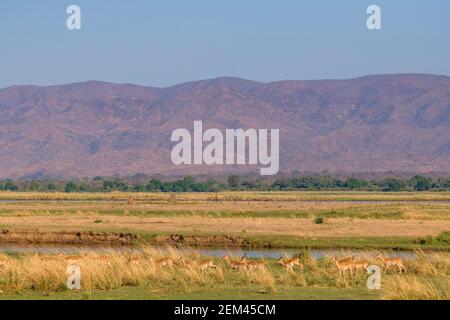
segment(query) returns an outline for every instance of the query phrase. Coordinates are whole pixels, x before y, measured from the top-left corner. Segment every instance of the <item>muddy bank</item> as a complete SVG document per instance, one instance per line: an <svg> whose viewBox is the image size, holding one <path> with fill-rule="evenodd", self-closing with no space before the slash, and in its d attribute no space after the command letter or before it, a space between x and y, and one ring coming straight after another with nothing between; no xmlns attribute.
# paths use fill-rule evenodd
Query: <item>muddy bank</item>
<svg viewBox="0 0 450 320"><path fill-rule="evenodd" d="M238 247L236 248L248 247L250 244L248 239L244 237L224 236L186 236L178 235L156 236L151 239L144 240L136 234L128 233L101 232L81 231L77 232L71 231L53 231L31 230L14 230L4 229L0 231L0 243L9 244L45 244L60 245L64 244L73 245L131 245L140 242L149 242L155 245L190 246L195 247Z"/></svg>
<svg viewBox="0 0 450 320"><path fill-rule="evenodd" d="M250 246L250 242L246 237L232 236L193 236L173 235L168 236L156 236L153 240L154 243L160 245L171 245L175 246L179 245L195 247L237 247L244 248Z"/></svg>
<svg viewBox="0 0 450 320"><path fill-rule="evenodd" d="M138 239L137 235L129 233L99 232L91 232L87 231L73 232L58 231L58 232L34 230L12 230L4 229L0 231L0 243L32 244L63 244L86 245L104 244L111 245L131 245L134 241Z"/></svg>
<svg viewBox="0 0 450 320"><path fill-rule="evenodd" d="M258 249L302 249L306 248L313 249L376 249L407 250L417 249L426 250L439 250L450 251L450 246L442 244L421 244L413 239L386 239L378 238L356 239L352 238L346 239L302 239L290 237L260 237L256 238L240 236L215 235L182 235L178 234L164 235L159 234L107 232L81 231L48 231L32 229L0 229L0 245L6 245L10 244L21 245L73 245L77 247L100 246L120 246L147 245L202 248Z"/></svg>

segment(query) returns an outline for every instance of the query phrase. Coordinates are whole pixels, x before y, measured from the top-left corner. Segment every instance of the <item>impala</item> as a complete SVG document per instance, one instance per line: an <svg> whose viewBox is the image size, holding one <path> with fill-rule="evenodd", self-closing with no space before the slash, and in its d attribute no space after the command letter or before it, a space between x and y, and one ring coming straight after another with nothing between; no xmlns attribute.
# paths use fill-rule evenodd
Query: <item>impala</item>
<svg viewBox="0 0 450 320"><path fill-rule="evenodd" d="M350 257L347 257L339 260L340 263L354 262L356 261L356 257L354 256Z"/></svg>
<svg viewBox="0 0 450 320"><path fill-rule="evenodd" d="M230 259L229 258L226 254L223 258L229 265L231 269L246 270L247 268L246 262L240 261L234 261Z"/></svg>
<svg viewBox="0 0 450 320"><path fill-rule="evenodd" d="M260 270L265 269L266 265L265 265L264 261L255 261L249 260L245 257L240 261L246 265L246 267L249 271L257 269Z"/></svg>
<svg viewBox="0 0 450 320"><path fill-rule="evenodd" d="M354 261L353 263L353 267L357 272L363 269L367 271L368 266L369 264L368 262L364 260L359 260L361 261Z"/></svg>
<svg viewBox="0 0 450 320"><path fill-rule="evenodd" d="M398 269L401 274L402 271L406 272L407 271L403 264L403 263L402 259L398 258L386 258L384 257L380 254L379 254L375 257L379 259L383 262L382 268L383 267L385 268L384 271L388 271L386 270L391 266L397 266Z"/></svg>
<svg viewBox="0 0 450 320"><path fill-rule="evenodd" d="M99 262L102 263L107 264L109 266L111 265L110 258L107 256L98 256L94 257L94 260Z"/></svg>
<svg viewBox="0 0 450 320"><path fill-rule="evenodd" d="M349 270L352 276L353 274L354 263L352 259L351 261L347 260L348 261L338 260L335 256L330 259L335 262L337 269L338 267L339 273L342 277L343 272Z"/></svg>
<svg viewBox="0 0 450 320"><path fill-rule="evenodd" d="M130 252L127 258L127 263L129 264L133 264L138 263L141 259L142 258L138 255L134 255L133 252Z"/></svg>
<svg viewBox="0 0 450 320"><path fill-rule="evenodd" d="M200 268L201 272L203 272L207 269L210 268L214 268L216 271L218 268L214 263L212 259L207 259L202 261L201 260L198 264L199 268Z"/></svg>
<svg viewBox="0 0 450 320"><path fill-rule="evenodd" d="M282 265L286 270L287 271L292 271L295 266L299 266L302 270L303 269L303 265L300 263L300 259L297 257L296 257L289 259L281 257L280 258L278 261L278 263Z"/></svg>

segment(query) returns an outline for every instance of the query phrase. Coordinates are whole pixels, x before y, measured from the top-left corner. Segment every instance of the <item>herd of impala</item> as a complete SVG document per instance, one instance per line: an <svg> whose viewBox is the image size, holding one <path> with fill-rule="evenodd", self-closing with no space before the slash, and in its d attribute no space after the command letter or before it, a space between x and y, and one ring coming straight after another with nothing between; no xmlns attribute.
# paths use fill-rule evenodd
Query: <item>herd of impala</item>
<svg viewBox="0 0 450 320"><path fill-rule="evenodd" d="M163 267L172 267L175 262L189 268L198 268L203 272L209 269L218 269L218 267L210 257L202 260L194 260L188 261L182 256L177 262L171 257L164 257L156 260L156 265ZM357 271L367 270L369 263L365 260L359 260L355 257L349 257L342 259L337 259L334 255L331 259L335 264L340 275L348 271L352 275ZM229 266L233 270L249 271L258 270L262 270L266 268L265 262L261 260L248 260L245 255L239 260L234 260L226 255L222 258ZM64 261L69 265L78 263L88 256L88 254L78 255L67 255L63 253L51 256L42 256L35 253L34 256L44 261ZM391 267L396 267L399 273L407 271L401 258L387 258L380 254L375 257L380 260L382 264L382 271L386 271ZM303 265L298 257L292 258L280 258L277 262L287 271L293 271L294 267L298 267L303 270ZM127 257L127 263L132 264L139 263L142 257L131 252ZM94 256L93 260L110 265L110 257L106 256ZM8 258L0 258L0 267L7 266L10 261Z"/></svg>
<svg viewBox="0 0 450 320"><path fill-rule="evenodd" d="M339 260L335 257L332 257L332 259L335 263L338 270L341 276L344 272L349 271L353 275L354 270L357 272L363 270L369 271L368 270L369 263L365 260L357 260L356 257L350 257ZM387 271L391 267L397 267L399 273L406 272L406 268L404 267L403 262L401 258L387 258L380 254L375 257L382 262L381 269L382 267L382 271Z"/></svg>
<svg viewBox="0 0 450 320"><path fill-rule="evenodd" d="M355 257L350 257L338 260L335 256L330 259L335 263L340 275L348 271L353 275L354 271L368 270L369 263L365 260L359 260ZM247 270L248 271L255 269L260 269L265 267L264 261L249 261L245 256L238 261L236 260L232 260L227 256L222 257L229 265L231 269ZM406 269L401 258L387 258L379 254L375 257L382 262L382 270L387 271L391 267L397 267L399 272L406 272ZM297 266L302 270L305 268L298 257L293 258L280 258L277 262L288 271L293 271L293 268Z"/></svg>

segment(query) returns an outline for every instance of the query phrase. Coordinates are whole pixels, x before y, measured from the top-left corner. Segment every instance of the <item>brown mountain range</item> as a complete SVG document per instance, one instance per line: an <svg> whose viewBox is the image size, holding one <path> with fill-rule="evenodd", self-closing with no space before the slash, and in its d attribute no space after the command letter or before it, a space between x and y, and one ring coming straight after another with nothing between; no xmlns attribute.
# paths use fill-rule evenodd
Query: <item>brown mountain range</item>
<svg viewBox="0 0 450 320"><path fill-rule="evenodd" d="M166 88L153 88L126 84L122 85L100 82L89 82L47 87L29 86L15 86L0 90L0 178L53 176L74 177L103 175L162 174L193 174L200 173L217 174L234 171L256 171L256 168L227 166L173 167L170 160L170 134L176 128L192 129L194 120L202 120L205 128L280 128L280 153L281 171L336 172L450 172L450 78L444 76L403 74L371 76L348 80L290 81L262 83L233 78L224 78L186 83Z"/></svg>

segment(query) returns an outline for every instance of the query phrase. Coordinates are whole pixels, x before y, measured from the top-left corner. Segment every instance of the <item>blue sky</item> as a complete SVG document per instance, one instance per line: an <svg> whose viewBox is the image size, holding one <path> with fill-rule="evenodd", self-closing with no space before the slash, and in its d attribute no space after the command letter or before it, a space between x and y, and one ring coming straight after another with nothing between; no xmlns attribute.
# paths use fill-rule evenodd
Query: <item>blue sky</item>
<svg viewBox="0 0 450 320"><path fill-rule="evenodd" d="M384 1L348 0L189 0L70 0L0 0L0 87L21 84L49 85L90 80L99 80L157 86L166 86L186 81L226 76L233 76L262 81L289 79L349 78L369 74L392 73L429 73L450 75L450 0L388 0ZM71 4L78 4L82 10L82 31L68 31L65 25L66 7ZM371 4L378 4L382 10L382 31L369 31L366 27L366 7Z"/></svg>

